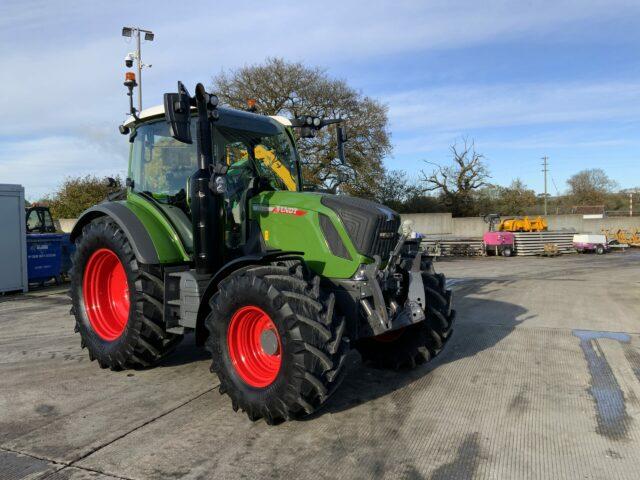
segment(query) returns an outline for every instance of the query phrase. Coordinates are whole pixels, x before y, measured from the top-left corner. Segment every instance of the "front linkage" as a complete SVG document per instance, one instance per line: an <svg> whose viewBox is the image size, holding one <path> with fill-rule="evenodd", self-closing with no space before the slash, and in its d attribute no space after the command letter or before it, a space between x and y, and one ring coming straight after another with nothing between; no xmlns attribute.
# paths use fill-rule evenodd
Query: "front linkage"
<svg viewBox="0 0 640 480"><path fill-rule="evenodd" d="M363 266L351 280L332 280L333 288L337 295L342 310L351 311L352 318L360 318L359 322L350 325L349 336L356 341L355 345L365 360L377 366L394 368L411 367L429 360L437 355L451 335L456 312L452 308L452 291L446 288L446 280L444 274L435 274L430 257L424 256L416 240L408 240L405 235L401 235L385 266L381 268L379 257L374 263Z"/></svg>

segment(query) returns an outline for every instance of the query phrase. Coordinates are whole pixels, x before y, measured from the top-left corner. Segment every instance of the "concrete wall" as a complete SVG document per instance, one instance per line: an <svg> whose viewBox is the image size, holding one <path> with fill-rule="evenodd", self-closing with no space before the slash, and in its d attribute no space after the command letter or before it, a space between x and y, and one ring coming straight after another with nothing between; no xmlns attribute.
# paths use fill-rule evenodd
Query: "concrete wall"
<svg viewBox="0 0 640 480"><path fill-rule="evenodd" d="M472 217L452 218L451 213L439 213L435 214L402 214L402 220L412 220L414 224L414 230L423 234L446 235L465 237L478 237L488 230L488 224L479 217ZM612 217L601 219L583 219L583 215L550 215L546 217L550 230L572 230L582 233L601 233L602 229L611 230L623 229L632 231L640 228L640 216L632 217Z"/></svg>
<svg viewBox="0 0 640 480"><path fill-rule="evenodd" d="M453 221L451 213L434 213L432 214L406 214L402 215L402 220L411 220L414 224L414 230L418 232L423 232L449 234L453 233Z"/></svg>
<svg viewBox="0 0 640 480"><path fill-rule="evenodd" d="M462 217L453 219L453 235L463 237L478 237L482 236L484 232L488 231L488 225L481 217Z"/></svg>
<svg viewBox="0 0 640 480"><path fill-rule="evenodd" d="M72 230L77 220L78 219L58 219L53 221L55 225L57 230L66 233L70 233Z"/></svg>
<svg viewBox="0 0 640 480"><path fill-rule="evenodd" d="M582 215L552 215L547 217L550 230L554 230L573 229L582 233L601 233L602 229L609 230L619 230L617 229L631 230L640 229L640 217L612 217L600 219L584 219Z"/></svg>

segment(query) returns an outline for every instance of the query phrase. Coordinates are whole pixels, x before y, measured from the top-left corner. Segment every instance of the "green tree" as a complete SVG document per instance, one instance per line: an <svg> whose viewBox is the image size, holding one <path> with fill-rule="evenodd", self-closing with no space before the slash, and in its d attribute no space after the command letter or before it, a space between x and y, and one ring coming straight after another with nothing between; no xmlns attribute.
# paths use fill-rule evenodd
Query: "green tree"
<svg viewBox="0 0 640 480"><path fill-rule="evenodd" d="M521 179L517 178L507 187L498 187L497 204L497 212L506 215L523 215L529 212L530 209L536 205L536 192L528 188Z"/></svg>
<svg viewBox="0 0 640 480"><path fill-rule="evenodd" d="M111 182L109 177L99 178L92 175L87 175L83 177L67 177L54 194L44 200L49 205L53 218L76 218L86 209L102 201L110 194L120 191L123 187L123 183L120 177L115 176Z"/></svg>
<svg viewBox="0 0 640 480"><path fill-rule="evenodd" d="M224 71L213 78L213 90L219 97L222 103L238 109L246 108L248 99L255 99L258 113L269 115L281 115L289 118L305 115L311 115L328 118L343 118L350 137L345 149L346 158L350 168L343 168L338 159L334 127L323 128L314 139L300 139L298 145L303 162L303 171L306 181L332 191L340 190L360 195L372 194L377 189L377 183L384 171L381 160L392 151L387 127L387 107L376 100L364 95L348 85L344 80L331 78L323 69L310 67L298 62L288 62L280 58L268 58L264 63L245 66L229 72Z"/></svg>
<svg viewBox="0 0 640 480"><path fill-rule="evenodd" d="M374 200L387 206L397 211L401 211L408 200L410 198L419 193L420 189L409 180L405 171L399 170L386 170L378 181L376 189L370 197Z"/></svg>

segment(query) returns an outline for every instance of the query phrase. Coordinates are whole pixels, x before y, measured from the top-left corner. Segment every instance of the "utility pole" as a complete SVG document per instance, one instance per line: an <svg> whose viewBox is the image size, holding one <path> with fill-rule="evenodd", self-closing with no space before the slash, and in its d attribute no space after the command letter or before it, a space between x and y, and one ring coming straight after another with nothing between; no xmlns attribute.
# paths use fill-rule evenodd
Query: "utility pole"
<svg viewBox="0 0 640 480"><path fill-rule="evenodd" d="M544 214L546 217L547 213L547 184L548 162L548 158L549 157L546 156L542 157L543 163L544 183Z"/></svg>
<svg viewBox="0 0 640 480"><path fill-rule="evenodd" d="M633 215L633 193L629 193L629 216L632 217Z"/></svg>
<svg viewBox="0 0 640 480"><path fill-rule="evenodd" d="M128 54L125 58L125 65L130 68L132 65L132 60L136 59L136 63L138 75L138 79L137 83L138 87L138 112L142 112L142 67L152 67L152 64L147 65L142 62L141 51L141 33L144 33L144 39L147 41L154 41L154 34L153 32L136 27L123 27L122 32L122 36L127 37L135 36L136 40L136 51Z"/></svg>

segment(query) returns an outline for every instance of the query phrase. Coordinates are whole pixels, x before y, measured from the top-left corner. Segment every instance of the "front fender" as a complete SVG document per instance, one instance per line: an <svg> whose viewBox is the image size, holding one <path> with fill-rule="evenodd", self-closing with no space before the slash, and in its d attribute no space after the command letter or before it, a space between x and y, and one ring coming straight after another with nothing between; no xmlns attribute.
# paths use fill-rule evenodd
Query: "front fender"
<svg viewBox="0 0 640 480"><path fill-rule="evenodd" d="M218 283L236 271L251 265L262 265L267 264L276 259L301 260L304 253L299 251L293 251L271 250L272 251L261 252L248 255L237 258L227 263L214 274L208 284L201 298L196 321L196 345L202 345L207 336L204 326L204 320L209 311L209 301L218 289Z"/></svg>
<svg viewBox="0 0 640 480"><path fill-rule="evenodd" d="M146 264L159 264L159 259L156 249L148 232L138 217L128 208L121 202L103 202L88 209L82 213L72 230L69 238L73 242L81 234L83 227L96 218L107 216L117 223L127 237L131 245L138 262Z"/></svg>

